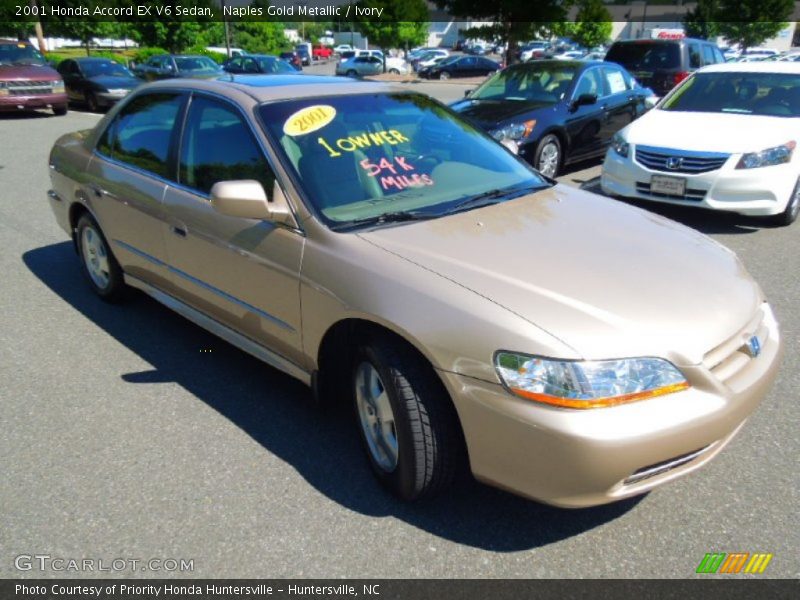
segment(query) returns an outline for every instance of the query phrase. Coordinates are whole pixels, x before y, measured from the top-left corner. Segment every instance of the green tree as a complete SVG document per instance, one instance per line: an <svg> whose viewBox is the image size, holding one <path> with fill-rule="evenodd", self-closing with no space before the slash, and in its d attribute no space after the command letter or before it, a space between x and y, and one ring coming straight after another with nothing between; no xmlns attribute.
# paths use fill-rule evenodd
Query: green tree
<svg viewBox="0 0 800 600"><path fill-rule="evenodd" d="M470 29L466 34L489 40L495 40L508 44L506 60L508 65L515 60L519 43L552 31L553 23L566 23L568 3L561 0L435 0L438 6L447 10L452 15L490 22L494 24Z"/></svg>
<svg viewBox="0 0 800 600"><path fill-rule="evenodd" d="M683 21L684 27L687 37L691 37L703 39L709 39L716 38L719 33L718 24L715 20L718 0L698 0L694 9L687 11Z"/></svg>
<svg viewBox="0 0 800 600"><path fill-rule="evenodd" d="M427 38L429 13L425 0L363 0L357 4L362 7L383 9L380 20L370 21L361 21L356 24L356 29L373 44L377 46L386 53L391 48L406 48L424 43ZM384 60L384 73L386 70L386 65Z"/></svg>
<svg viewBox="0 0 800 600"><path fill-rule="evenodd" d="M288 45L288 41L284 34L284 25L276 22L262 21L251 21L232 24L232 43L235 47L239 47L250 53L262 53L273 54L283 51Z"/></svg>
<svg viewBox="0 0 800 600"><path fill-rule="evenodd" d="M723 37L732 45L738 45L741 50L760 45L765 41L775 36L786 27L788 19L794 8L794 0L719 0L716 13L719 17L734 15L741 21L732 22L720 20L717 24L718 32Z"/></svg>
<svg viewBox="0 0 800 600"><path fill-rule="evenodd" d="M604 44L610 39L612 31L611 15L601 0L578 0L579 8L574 20L571 24L571 31L568 36L576 43L586 48L590 48Z"/></svg>

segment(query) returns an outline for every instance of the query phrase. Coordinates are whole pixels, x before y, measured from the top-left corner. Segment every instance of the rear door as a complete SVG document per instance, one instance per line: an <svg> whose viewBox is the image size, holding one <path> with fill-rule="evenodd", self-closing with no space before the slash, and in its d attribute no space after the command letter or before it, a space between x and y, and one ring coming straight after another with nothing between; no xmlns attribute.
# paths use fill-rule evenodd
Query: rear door
<svg viewBox="0 0 800 600"><path fill-rule="evenodd" d="M102 134L95 149L95 155L88 168L90 183L86 191L88 204L99 222L117 259L125 272L163 288L169 288L163 232L165 216L163 197L174 158L172 151L185 97L181 92L159 92L137 94L118 114Z"/></svg>
<svg viewBox="0 0 800 600"><path fill-rule="evenodd" d="M214 183L225 180L255 179L261 183L268 195L272 194L275 177L263 150L243 113L228 101L195 93L188 107L178 160L177 184L168 185L164 199L169 220L165 236L172 280L179 298L199 311L296 362L300 362L300 334L299 271L305 237L300 232L266 221L225 216L217 212L210 203L209 192Z"/></svg>

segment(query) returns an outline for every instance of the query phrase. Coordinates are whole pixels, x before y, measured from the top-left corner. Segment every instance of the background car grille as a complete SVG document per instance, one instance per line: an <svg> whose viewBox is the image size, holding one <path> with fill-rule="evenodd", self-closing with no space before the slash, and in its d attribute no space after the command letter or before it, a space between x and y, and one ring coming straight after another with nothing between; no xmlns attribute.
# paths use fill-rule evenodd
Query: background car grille
<svg viewBox="0 0 800 600"><path fill-rule="evenodd" d="M651 191L651 185L648 183L640 182L636 182L636 188L639 193L658 198L663 198L676 200L693 201L702 201L707 193L707 190L695 189L687 188L684 195L680 196L654 192Z"/></svg>
<svg viewBox="0 0 800 600"><path fill-rule="evenodd" d="M10 96L21 96L41 94L51 94L52 92L53 81L10 81L5 84Z"/></svg>
<svg viewBox="0 0 800 600"><path fill-rule="evenodd" d="M635 152L636 161L649 169L671 173L699 174L716 170L722 167L731 154L695 152L658 148L646 146L637 146ZM679 162L677 166L669 167L667 162L671 159L677 159Z"/></svg>

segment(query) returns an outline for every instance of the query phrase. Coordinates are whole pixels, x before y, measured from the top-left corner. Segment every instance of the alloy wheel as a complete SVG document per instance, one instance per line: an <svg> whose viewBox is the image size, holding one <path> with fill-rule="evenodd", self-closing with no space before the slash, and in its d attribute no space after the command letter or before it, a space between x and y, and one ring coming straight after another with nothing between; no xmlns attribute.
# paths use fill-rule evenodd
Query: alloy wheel
<svg viewBox="0 0 800 600"><path fill-rule="evenodd" d="M98 288L103 289L107 288L109 284L110 272L107 248L99 233L92 226L88 226L83 229L81 238L82 250L82 256L88 273L94 283Z"/></svg>
<svg viewBox="0 0 800 600"><path fill-rule="evenodd" d="M398 461L398 441L394 415L386 388L376 368L369 362L364 361L358 366L355 372L355 380L356 402L360 423L363 430L370 454L377 465L385 472L391 472L396 468Z"/></svg>

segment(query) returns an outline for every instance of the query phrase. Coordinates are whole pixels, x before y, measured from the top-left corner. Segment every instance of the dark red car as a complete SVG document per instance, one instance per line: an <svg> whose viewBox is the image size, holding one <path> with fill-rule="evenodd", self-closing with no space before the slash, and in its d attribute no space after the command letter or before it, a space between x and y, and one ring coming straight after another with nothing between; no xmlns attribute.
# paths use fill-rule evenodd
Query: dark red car
<svg viewBox="0 0 800 600"><path fill-rule="evenodd" d="M63 79L59 73L48 66L42 54L29 43L21 41L0 39L0 111L12 111L39 108L51 108L55 115L66 115L68 101Z"/></svg>
<svg viewBox="0 0 800 600"><path fill-rule="evenodd" d="M314 60L326 60L330 58L333 54L332 48L322 45L314 45L312 49L312 55Z"/></svg>

